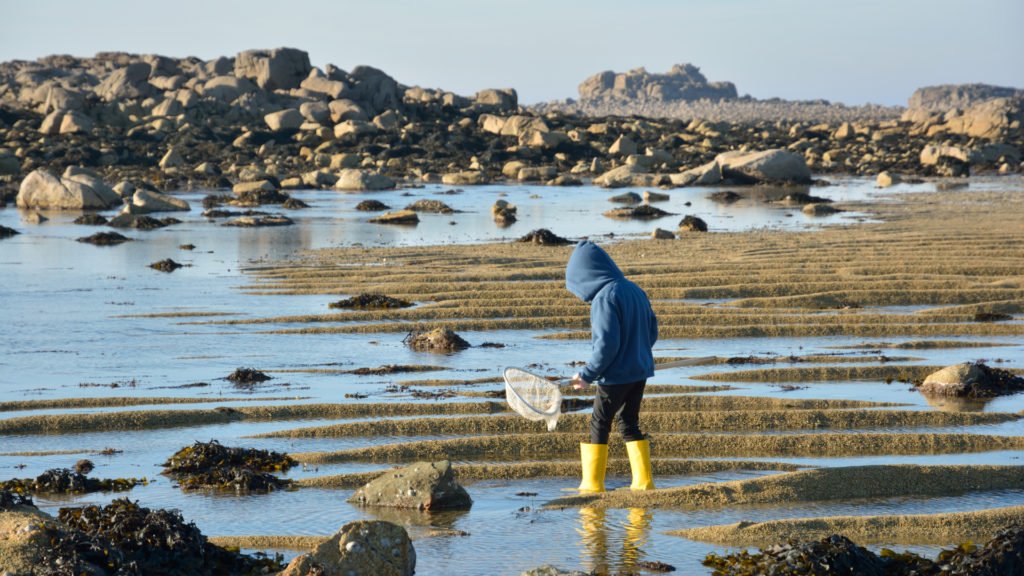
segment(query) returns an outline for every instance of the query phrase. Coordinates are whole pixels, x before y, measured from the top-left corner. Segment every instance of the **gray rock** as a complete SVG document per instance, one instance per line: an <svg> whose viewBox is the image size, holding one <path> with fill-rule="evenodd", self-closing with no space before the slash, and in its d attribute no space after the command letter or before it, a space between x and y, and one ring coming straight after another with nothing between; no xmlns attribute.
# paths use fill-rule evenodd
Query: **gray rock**
<svg viewBox="0 0 1024 576"><path fill-rule="evenodd" d="M332 100L329 105L329 109L331 120L336 123L339 123L346 120L351 120L367 122L370 118L365 111L360 105L353 101L348 99Z"/></svg>
<svg viewBox="0 0 1024 576"><path fill-rule="evenodd" d="M133 214L145 214L170 211L189 211L191 208L188 202L183 199L159 193L146 190L137 190L132 197L131 210Z"/></svg>
<svg viewBox="0 0 1024 576"><path fill-rule="evenodd" d="M148 82L152 66L144 62L133 62L124 67L115 69L96 87L95 92L100 98L108 102L114 102L126 99L144 98L156 94L156 89Z"/></svg>
<svg viewBox="0 0 1024 576"><path fill-rule="evenodd" d="M202 86L201 93L205 96L211 97L224 102L233 102L244 94L255 92L257 88L252 82L245 78L240 78L233 76L219 76L206 81Z"/></svg>
<svg viewBox="0 0 1024 576"><path fill-rule="evenodd" d="M518 107L518 97L517 92L513 89L510 88L506 89L488 89L477 92L474 98L474 105L486 109L497 112L514 112Z"/></svg>
<svg viewBox="0 0 1024 576"><path fill-rule="evenodd" d="M91 132L94 126L93 120L80 111L70 111L62 117L58 133L65 134L86 133Z"/></svg>
<svg viewBox="0 0 1024 576"><path fill-rule="evenodd" d="M386 175L381 174L358 169L343 169L338 174L338 179L334 186L338 190L351 190L355 191L364 190L380 190L393 189L396 185L395 181Z"/></svg>
<svg viewBox="0 0 1024 576"><path fill-rule="evenodd" d="M304 121L304 116L296 109L291 108L271 113L264 116L264 121L271 130L276 132L279 131L296 130L300 128Z"/></svg>
<svg viewBox="0 0 1024 576"><path fill-rule="evenodd" d="M536 568L522 572L520 576L590 576L592 573L574 570L563 570L552 565L543 565Z"/></svg>
<svg viewBox="0 0 1024 576"><path fill-rule="evenodd" d="M247 78L255 82L261 88L269 91L284 89L298 88L310 72L312 68L309 61L308 53L294 48L278 48L267 51L263 50L250 50L239 53L235 59L234 72L237 78Z"/></svg>
<svg viewBox="0 0 1024 576"><path fill-rule="evenodd" d="M456 480L449 460L435 462L418 462L403 468L386 472L356 491L349 501L360 505L412 508L423 510L468 509L472 504L472 500L467 492Z"/></svg>
<svg viewBox="0 0 1024 576"><path fill-rule="evenodd" d="M305 102L300 105L299 111L306 120L316 123L324 125L328 124L331 119L331 114L327 104L323 102Z"/></svg>
<svg viewBox="0 0 1024 576"><path fill-rule="evenodd" d="M95 175L70 166L62 177L58 177L43 169L37 169L31 173L22 181L16 201L18 207L44 209L105 209L121 204L121 198Z"/></svg>
<svg viewBox="0 0 1024 576"><path fill-rule="evenodd" d="M756 182L770 182L809 183L811 178L811 173L803 156L787 150L774 149L757 152L727 152L718 155L715 160L719 165L724 177Z"/></svg>
<svg viewBox="0 0 1024 576"><path fill-rule="evenodd" d="M675 239L675 234L670 231L659 228L656 228L651 235L652 239L661 240L671 240Z"/></svg>

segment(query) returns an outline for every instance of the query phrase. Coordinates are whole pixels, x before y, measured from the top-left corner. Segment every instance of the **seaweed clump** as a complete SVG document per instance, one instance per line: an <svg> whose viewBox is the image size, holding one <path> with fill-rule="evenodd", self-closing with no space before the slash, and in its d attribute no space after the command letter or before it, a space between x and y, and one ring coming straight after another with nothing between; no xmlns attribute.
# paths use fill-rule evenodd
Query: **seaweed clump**
<svg viewBox="0 0 1024 576"><path fill-rule="evenodd" d="M702 564L713 569L714 576L751 576L763 574L805 575L854 574L866 576L993 576L1024 573L1024 526L1014 525L1000 531L981 548L969 541L941 552L934 561L910 552L897 553L884 547L878 555L855 544L844 536L832 535L817 541L803 542L795 540L761 549L756 554L745 551L723 556L712 553L707 555Z"/></svg>
<svg viewBox="0 0 1024 576"><path fill-rule="evenodd" d="M76 239L79 242L93 244L99 246L105 246L121 244L121 243L131 241L131 239L116 232L99 232L89 236Z"/></svg>
<svg viewBox="0 0 1024 576"><path fill-rule="evenodd" d="M532 231L518 239L517 242L551 246L556 246L569 245L571 241L555 234L547 229L543 228Z"/></svg>
<svg viewBox="0 0 1024 576"><path fill-rule="evenodd" d="M413 303L405 300L381 294L363 293L352 297L328 304L328 307L332 309L382 309L405 308L413 306Z"/></svg>
<svg viewBox="0 0 1024 576"><path fill-rule="evenodd" d="M261 371L252 368L244 367L240 367L225 378L238 386L250 386L270 380L273 378Z"/></svg>
<svg viewBox="0 0 1024 576"><path fill-rule="evenodd" d="M16 494L80 494L104 491L127 491L138 485L148 484L146 479L128 478L102 479L88 478L85 473L65 468L54 468L46 471L34 479L28 478L14 478L0 483L0 490L9 491Z"/></svg>
<svg viewBox="0 0 1024 576"><path fill-rule="evenodd" d="M298 462L286 454L260 449L226 447L214 440L206 443L197 442L176 452L163 464L165 474L175 479L183 490L205 489L268 492L290 486L291 481L276 477L270 472L285 472Z"/></svg>
<svg viewBox="0 0 1024 576"><path fill-rule="evenodd" d="M7 511L19 507L26 506L30 506L34 507L34 502L30 496L5 489L0 489L0 511Z"/></svg>
<svg viewBox="0 0 1024 576"><path fill-rule="evenodd" d="M178 511L145 508L125 498L115 500L105 507L91 506L60 509L58 518L69 530L52 529L50 549L46 552L43 564L57 568L45 574L168 575L172 574L217 575L243 575L272 573L283 569L282 557L269 558L245 556L211 544L194 523L186 523Z"/></svg>

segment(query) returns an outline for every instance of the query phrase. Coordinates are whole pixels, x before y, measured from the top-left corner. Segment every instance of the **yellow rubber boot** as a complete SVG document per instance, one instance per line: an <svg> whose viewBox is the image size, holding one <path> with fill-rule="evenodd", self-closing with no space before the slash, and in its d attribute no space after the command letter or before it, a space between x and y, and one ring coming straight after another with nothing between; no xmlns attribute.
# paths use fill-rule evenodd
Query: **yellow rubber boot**
<svg viewBox="0 0 1024 576"><path fill-rule="evenodd" d="M604 484L608 452L608 444L598 444L580 443L582 471L582 481L579 487L579 491L592 492L605 492Z"/></svg>
<svg viewBox="0 0 1024 576"><path fill-rule="evenodd" d="M645 439L625 443L632 474L632 479L631 490L650 490L655 488L652 478L652 471L650 459L650 447L649 440Z"/></svg>

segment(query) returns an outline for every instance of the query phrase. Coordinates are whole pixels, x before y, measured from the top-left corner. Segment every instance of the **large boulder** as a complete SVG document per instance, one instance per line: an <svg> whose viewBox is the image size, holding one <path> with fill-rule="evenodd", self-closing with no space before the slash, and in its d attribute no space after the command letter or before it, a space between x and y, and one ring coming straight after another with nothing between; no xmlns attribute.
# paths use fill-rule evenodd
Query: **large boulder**
<svg viewBox="0 0 1024 576"><path fill-rule="evenodd" d="M495 112L510 112L515 111L518 107L518 97L517 92L513 89L487 89L477 92L474 98L474 105L479 108L489 110Z"/></svg>
<svg viewBox="0 0 1024 576"><path fill-rule="evenodd" d="M237 78L247 78L255 82L260 88L270 91L281 89L297 88L309 74L312 68L310 64L308 53L294 48L277 48L270 50L250 50L239 53L235 59L234 73Z"/></svg>
<svg viewBox="0 0 1024 576"><path fill-rule="evenodd" d="M175 211L189 211L191 208L188 202L183 199L159 193L146 190L138 190L133 194L130 209L133 214L146 214L158 212Z"/></svg>
<svg viewBox="0 0 1024 576"><path fill-rule="evenodd" d="M649 187L662 185L669 178L661 174L655 174L647 172L643 167L637 164L627 164L610 170L595 178L593 182L596 185L607 188L616 188L632 186L635 187Z"/></svg>
<svg viewBox="0 0 1024 576"><path fill-rule="evenodd" d="M746 152L736 151L726 152L718 155L715 160L720 167L724 177L750 182L769 182L808 183L811 179L811 173L803 156L787 150L774 149L757 152Z"/></svg>
<svg viewBox="0 0 1024 576"><path fill-rule="evenodd" d="M304 115L294 108L287 109L271 113L264 116L264 120L268 127L273 131L283 131L298 130L305 121Z"/></svg>
<svg viewBox="0 0 1024 576"><path fill-rule="evenodd" d="M347 524L336 534L321 544L311 553L297 556L279 576L339 576L362 575L387 576L411 576L415 573L416 557L415 550L406 530L402 527L385 521L355 521Z"/></svg>
<svg viewBox="0 0 1024 576"><path fill-rule="evenodd" d="M367 190L383 190L395 188L396 182L388 176L381 174L358 169L344 169L337 174L338 178L334 186L335 189L340 190L360 191Z"/></svg>
<svg viewBox="0 0 1024 576"><path fill-rule="evenodd" d="M156 89L148 82L152 67L146 62L133 62L125 66L114 70L96 87L95 94L107 102L114 102L126 99L144 98L156 93Z"/></svg>
<svg viewBox="0 0 1024 576"><path fill-rule="evenodd" d="M240 78L233 76L217 76L207 81L202 85L200 93L205 96L214 98L223 102L231 102L237 99L244 94L254 92L258 89L252 82L245 78Z"/></svg>
<svg viewBox="0 0 1024 576"><path fill-rule="evenodd" d="M943 368L927 376L918 388L923 394L931 395L964 398L987 398L1024 391L1024 377L1020 377L1006 371L992 368L984 364L966 362Z"/></svg>
<svg viewBox="0 0 1024 576"><path fill-rule="evenodd" d="M16 201L18 207L23 208L50 209L58 210L65 209L106 209L122 204L122 198L94 174L81 168L69 167L60 178L44 169L37 169L31 173L22 181Z"/></svg>
<svg viewBox="0 0 1024 576"><path fill-rule="evenodd" d="M412 508L423 510L458 509L468 509L472 504L472 500L464 488L456 480L449 460L436 462L419 462L403 468L386 472L356 491L349 501L360 505Z"/></svg>

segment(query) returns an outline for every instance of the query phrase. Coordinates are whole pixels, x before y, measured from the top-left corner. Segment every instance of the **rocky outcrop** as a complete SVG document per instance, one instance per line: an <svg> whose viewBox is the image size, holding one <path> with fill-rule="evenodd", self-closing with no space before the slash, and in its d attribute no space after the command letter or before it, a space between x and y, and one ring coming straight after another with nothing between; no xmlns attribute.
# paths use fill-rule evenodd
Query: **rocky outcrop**
<svg viewBox="0 0 1024 576"><path fill-rule="evenodd" d="M637 100L668 101L680 101L736 99L737 95L735 85L730 82L717 82L709 83L697 66L686 63L674 65L666 74L652 74L641 68L618 74L611 71L602 72L586 79L579 86L579 98L584 101L607 100L633 101Z"/></svg>
<svg viewBox="0 0 1024 576"><path fill-rule="evenodd" d="M1004 87L978 83L974 84L958 84L930 86L919 88L912 94L908 101L908 108L934 110L943 112L955 108L967 108L980 102L997 98L1005 98L1024 97L1024 90L1010 87Z"/></svg>
<svg viewBox="0 0 1024 576"><path fill-rule="evenodd" d="M422 510L467 509L472 505L472 500L467 492L455 479L454 472L448 460L434 462L418 462L403 468L386 472L357 490L348 501L359 505L418 509Z"/></svg>
<svg viewBox="0 0 1024 576"><path fill-rule="evenodd" d="M361 575L390 576L411 576L415 573L416 555L413 545L405 529L398 525L383 521L355 521L347 524L337 533L317 547L313 552L296 557L279 576L338 576Z"/></svg>
<svg viewBox="0 0 1024 576"><path fill-rule="evenodd" d="M255 82L261 89L268 90L288 89L297 88L312 70L307 52L291 48L279 48L268 51L260 50L252 50L239 53L235 59L234 66L235 77L246 78Z"/></svg>
<svg viewBox="0 0 1024 576"><path fill-rule="evenodd" d="M69 209L106 209L121 204L121 198L94 173L80 168L69 167L60 178L45 170L41 169L35 170L22 181L16 201L19 208L30 208L60 210Z"/></svg>

